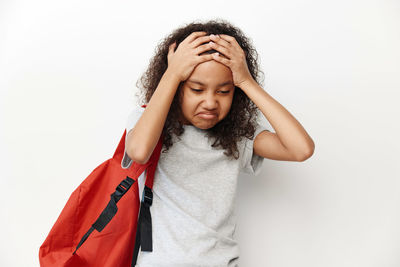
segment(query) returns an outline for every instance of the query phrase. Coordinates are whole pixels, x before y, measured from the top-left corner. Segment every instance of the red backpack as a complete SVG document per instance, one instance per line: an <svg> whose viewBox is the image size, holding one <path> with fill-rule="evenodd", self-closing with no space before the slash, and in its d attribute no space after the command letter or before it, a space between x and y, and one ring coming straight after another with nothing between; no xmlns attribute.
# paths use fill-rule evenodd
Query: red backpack
<svg viewBox="0 0 400 267"><path fill-rule="evenodd" d="M140 246L142 251L152 251L152 226L150 210L153 195L152 191L154 175L161 151L163 135L162 134L148 162L144 164L139 164L134 161L128 170L121 167L121 162L124 154L126 130L124 130L122 137L112 158L108 159L92 171L88 177L79 185L71 195L62 211L39 250L39 260L42 267L52 266L73 267L109 267L122 267L135 266ZM140 202L138 181L139 177L146 170L146 179L141 201Z"/></svg>

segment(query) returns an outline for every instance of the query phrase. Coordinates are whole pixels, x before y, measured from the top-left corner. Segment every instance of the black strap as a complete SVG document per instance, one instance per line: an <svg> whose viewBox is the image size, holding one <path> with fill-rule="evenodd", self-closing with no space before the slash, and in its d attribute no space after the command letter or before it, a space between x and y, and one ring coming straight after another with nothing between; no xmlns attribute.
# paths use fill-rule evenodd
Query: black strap
<svg viewBox="0 0 400 267"><path fill-rule="evenodd" d="M129 189L135 180L127 176L116 188L115 192L111 194L110 200L107 205L98 218L95 222L87 232L82 238L73 253L74 255L79 248L86 240L95 228L100 233L104 228L111 220L115 215L118 210L118 208L116 204L121 198Z"/></svg>
<svg viewBox="0 0 400 267"><path fill-rule="evenodd" d="M135 245L133 255L131 267L134 267L136 264L139 251L139 247L141 247L141 251L152 251L152 223L150 209L151 204L152 206L153 195L152 191L149 187L145 186L143 192L142 200L141 202L139 216L137 226Z"/></svg>

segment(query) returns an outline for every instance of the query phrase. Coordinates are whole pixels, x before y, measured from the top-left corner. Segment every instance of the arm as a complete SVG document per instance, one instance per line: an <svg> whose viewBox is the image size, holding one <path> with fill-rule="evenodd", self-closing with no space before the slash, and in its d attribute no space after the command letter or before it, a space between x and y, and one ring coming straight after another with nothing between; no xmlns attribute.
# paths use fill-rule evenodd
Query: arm
<svg viewBox="0 0 400 267"><path fill-rule="evenodd" d="M253 80L245 81L241 88L246 94L258 107L277 133L272 133L265 131L261 132L256 138L253 145L255 153L265 158L280 160L297 161L303 161L310 157L313 154L315 146L314 142L299 122L278 102L265 91Z"/></svg>
<svg viewBox="0 0 400 267"><path fill-rule="evenodd" d="M161 135L171 104L176 93L176 91L180 81L177 77L167 70L162 77L156 89L139 120L137 122L135 126L127 135L127 154L132 160L141 164L147 163Z"/></svg>
<svg viewBox="0 0 400 267"><path fill-rule="evenodd" d="M263 131L254 138L253 148L255 153L261 157L279 160L299 161L303 161L308 158L313 154L315 145L313 141L299 122L279 103L263 90L253 78L248 68L245 53L234 37L220 33L218 36L209 36L215 43L211 46L230 58L228 59L214 54L214 60L218 61L231 69L235 86L241 88L263 113L266 119L270 122L276 133L271 133L267 131Z"/></svg>
<svg viewBox="0 0 400 267"><path fill-rule="evenodd" d="M169 51L167 56L168 60L168 67L161 79L146 108L133 129L127 134L127 154L133 160L141 164L146 163L149 159L160 137L168 114L178 86L181 81L185 81L193 71L196 66L201 63L212 60L212 55L208 54L202 55L198 55L203 52L210 49L210 44L203 42L208 42L210 39L206 32L193 32L188 36L177 46L176 41L169 46Z"/></svg>

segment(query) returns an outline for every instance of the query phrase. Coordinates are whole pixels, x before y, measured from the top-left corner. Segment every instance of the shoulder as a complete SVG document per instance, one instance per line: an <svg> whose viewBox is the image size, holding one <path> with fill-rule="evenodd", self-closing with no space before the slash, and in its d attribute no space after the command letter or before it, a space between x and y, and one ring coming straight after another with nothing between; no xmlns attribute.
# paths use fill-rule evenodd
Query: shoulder
<svg viewBox="0 0 400 267"><path fill-rule="evenodd" d="M130 108L130 111L129 116L131 116L131 115L139 113L139 114L143 113L143 112L145 109L145 107L138 105L134 105L134 106Z"/></svg>
<svg viewBox="0 0 400 267"><path fill-rule="evenodd" d="M126 126L127 134L131 128L132 129L143 113L145 109L146 108L138 105L136 105L132 107L128 115L126 122Z"/></svg>
<svg viewBox="0 0 400 267"><path fill-rule="evenodd" d="M270 130L268 130L266 126L258 122L257 122L255 126L255 130L254 133L253 138L244 138L244 140L243 144L246 149L253 150L255 141L258 136L264 131L270 132Z"/></svg>
<svg viewBox="0 0 400 267"><path fill-rule="evenodd" d="M248 138L244 137L239 144L239 147L241 171L249 174L253 174L257 175L260 171L262 163L264 158L256 154L253 149L255 140L261 133L265 131L270 132L264 125L257 122L253 137L254 138Z"/></svg>

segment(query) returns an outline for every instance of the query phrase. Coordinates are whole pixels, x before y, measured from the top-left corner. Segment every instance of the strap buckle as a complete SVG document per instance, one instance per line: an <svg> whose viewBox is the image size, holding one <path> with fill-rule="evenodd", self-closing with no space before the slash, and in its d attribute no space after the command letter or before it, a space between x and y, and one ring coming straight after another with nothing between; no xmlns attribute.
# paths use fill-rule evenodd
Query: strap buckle
<svg viewBox="0 0 400 267"><path fill-rule="evenodd" d="M127 176L127 178L120 182L120 184L116 187L115 194L116 197L119 198L125 194L129 189L134 182L135 181L131 178Z"/></svg>
<svg viewBox="0 0 400 267"><path fill-rule="evenodd" d="M144 203L148 205L149 206L153 205L152 204L153 198L153 194L152 189L151 189L145 185L143 192L142 201Z"/></svg>

